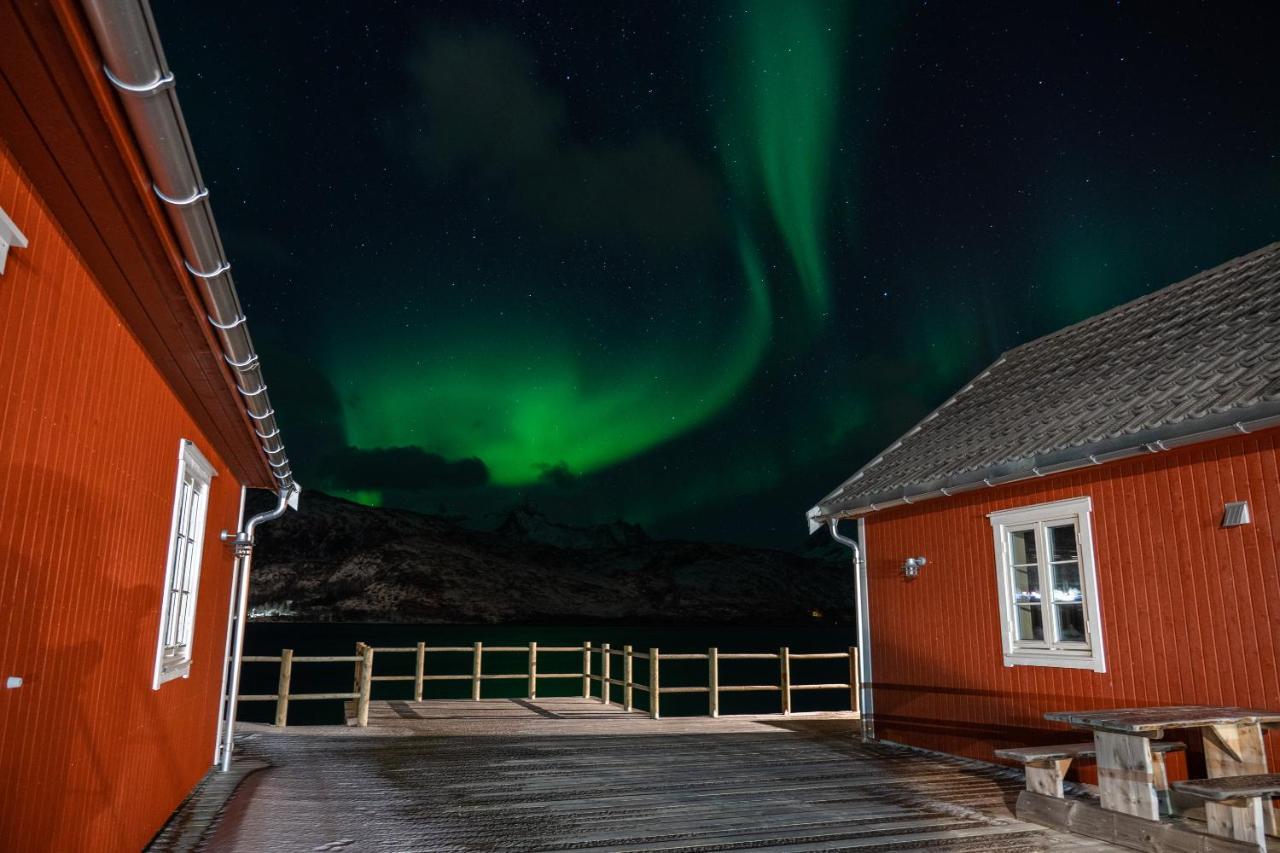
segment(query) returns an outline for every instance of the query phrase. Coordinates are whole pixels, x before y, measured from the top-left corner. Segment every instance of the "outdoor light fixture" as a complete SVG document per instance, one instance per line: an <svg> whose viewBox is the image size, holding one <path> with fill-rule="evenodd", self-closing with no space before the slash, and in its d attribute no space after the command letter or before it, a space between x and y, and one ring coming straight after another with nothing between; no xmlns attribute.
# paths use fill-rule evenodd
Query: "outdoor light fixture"
<svg viewBox="0 0 1280 853"><path fill-rule="evenodd" d="M905 577L912 578L918 576L921 567L927 564L927 559L923 557L908 557L905 561L902 567L902 572Z"/></svg>
<svg viewBox="0 0 1280 853"><path fill-rule="evenodd" d="M0 274L4 273L6 257L10 247L24 248L28 246L28 240L4 211L0 208Z"/></svg>

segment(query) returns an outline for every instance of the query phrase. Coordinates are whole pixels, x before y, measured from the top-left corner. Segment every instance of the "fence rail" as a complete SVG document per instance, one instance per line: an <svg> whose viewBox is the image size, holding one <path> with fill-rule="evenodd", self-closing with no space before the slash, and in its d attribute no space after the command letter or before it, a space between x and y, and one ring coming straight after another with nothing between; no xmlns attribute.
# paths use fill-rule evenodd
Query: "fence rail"
<svg viewBox="0 0 1280 853"><path fill-rule="evenodd" d="M708 716L719 718L721 693L779 692L781 714L792 714L792 694L796 691L848 690L852 712L860 712L857 647L840 652L792 653L787 646L771 653L723 653L713 646L704 653L662 653L656 646L643 653L626 644L620 650L606 643L598 646L586 641L579 646L540 646L535 642L517 646L485 646L478 641L470 646L438 646L376 647L357 642L355 656L294 656L292 649L282 649L280 656L243 656L243 663L279 663L278 692L270 694L241 695L239 702L276 702L275 726L286 726L289 702L312 700L355 700L356 725L366 726L373 682L413 682L413 701L422 701L426 681L470 681L472 701L481 700L483 682L497 680L526 680L528 699L536 699L539 681L581 679L582 698L593 698L593 685L600 684L599 699L604 704L613 704L615 686L622 690L621 704L626 711L634 711L635 690L648 694L648 715L655 720L661 717L661 696L676 694L708 694ZM293 664L351 663L355 666L352 691L302 694L290 693ZM780 677L777 684L723 684L720 663L727 660L778 660ZM793 683L792 661L848 660L849 680L836 683ZM708 682L704 685L663 687L661 681L662 662L706 661ZM471 654L471 674L427 674L427 654ZM410 654L416 655L413 675L374 675L375 655ZM525 654L528 671L519 673L484 673L485 654ZM538 654L581 654L581 669L575 672L539 672ZM646 661L647 680L636 680L634 661ZM620 658L622 678L615 677L614 658Z"/></svg>

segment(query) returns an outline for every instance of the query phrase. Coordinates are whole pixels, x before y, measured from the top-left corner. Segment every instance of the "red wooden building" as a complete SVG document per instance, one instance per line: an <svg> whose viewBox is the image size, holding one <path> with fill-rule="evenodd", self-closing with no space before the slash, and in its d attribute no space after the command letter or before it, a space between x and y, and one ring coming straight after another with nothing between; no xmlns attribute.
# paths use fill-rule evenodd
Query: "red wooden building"
<svg viewBox="0 0 1280 853"><path fill-rule="evenodd" d="M859 569L866 726L881 739L988 760L999 747L1063 740L1042 717L1046 711L1181 704L1280 708L1280 244L1275 244L1010 351L809 511L812 526L856 518L862 552Z"/></svg>
<svg viewBox="0 0 1280 853"><path fill-rule="evenodd" d="M273 489L285 504L296 490L149 10L140 2L0 2L0 513L0 679L0 847L6 850L139 850L216 761L233 621L233 585L247 578L250 531L242 526L244 487ZM221 531L241 532L241 548L220 539Z"/></svg>

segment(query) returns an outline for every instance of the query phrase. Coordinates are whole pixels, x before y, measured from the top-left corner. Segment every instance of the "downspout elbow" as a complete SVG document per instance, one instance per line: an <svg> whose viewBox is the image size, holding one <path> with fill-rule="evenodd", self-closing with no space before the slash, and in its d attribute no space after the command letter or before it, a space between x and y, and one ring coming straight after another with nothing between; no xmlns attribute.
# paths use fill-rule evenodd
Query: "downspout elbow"
<svg viewBox="0 0 1280 853"><path fill-rule="evenodd" d="M242 529L234 534L228 531L222 531L221 538L225 541L234 541L237 556L246 556L250 554L255 543L256 528L261 524L280 518L292 504L296 505L296 494L301 491L294 483L288 487L280 489L277 495L278 499L277 505L273 509L259 513L251 517L244 525Z"/></svg>
<svg viewBox="0 0 1280 853"><path fill-rule="evenodd" d="M854 563L856 565L860 563L860 549L857 541L841 534L838 528L839 518L829 518L827 521L828 530L833 540L847 547L851 550Z"/></svg>

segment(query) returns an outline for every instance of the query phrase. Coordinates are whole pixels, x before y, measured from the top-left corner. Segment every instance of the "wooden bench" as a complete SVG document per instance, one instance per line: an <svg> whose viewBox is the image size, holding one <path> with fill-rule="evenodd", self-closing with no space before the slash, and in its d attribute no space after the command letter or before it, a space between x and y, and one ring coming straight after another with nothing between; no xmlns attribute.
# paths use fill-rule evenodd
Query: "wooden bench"
<svg viewBox="0 0 1280 853"><path fill-rule="evenodd" d="M1026 780L1026 790L1035 793L1060 798L1064 796L1063 782L1072 762L1078 758L1094 758L1098 750L1093 742L1060 745L1020 747L996 750L994 756L1023 763ZM1168 813L1168 784L1165 770L1164 757L1167 753L1185 750L1185 744L1177 741L1151 741L1151 748L1156 770L1155 786L1162 801L1162 809Z"/></svg>
<svg viewBox="0 0 1280 853"><path fill-rule="evenodd" d="M1173 782L1174 790L1231 808L1231 820L1221 823L1210 820L1210 831L1221 836L1248 843L1260 851L1267 851L1266 830L1266 818L1271 798L1280 795L1280 774L1253 774Z"/></svg>

